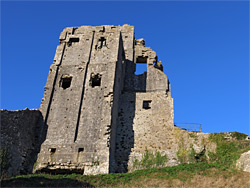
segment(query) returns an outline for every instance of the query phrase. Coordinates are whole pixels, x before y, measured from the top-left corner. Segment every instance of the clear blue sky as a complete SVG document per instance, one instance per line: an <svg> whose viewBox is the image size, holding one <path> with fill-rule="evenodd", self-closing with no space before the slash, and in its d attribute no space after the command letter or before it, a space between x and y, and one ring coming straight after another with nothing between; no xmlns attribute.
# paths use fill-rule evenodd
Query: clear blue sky
<svg viewBox="0 0 250 188"><path fill-rule="evenodd" d="M121 25L126 24L135 25L135 38L145 38L146 46L150 46L157 54L164 66L164 71L170 80L172 89L172 96L174 100L175 122L201 123L205 132L219 132L236 131L250 134L249 125L249 2L245 1L223 1L203 2L193 1L185 2L181 1L175 2L167 1L161 2L49 2L1 2L1 108L12 110L28 108L39 108L50 66L53 60L60 33L65 27L87 25Z"/></svg>

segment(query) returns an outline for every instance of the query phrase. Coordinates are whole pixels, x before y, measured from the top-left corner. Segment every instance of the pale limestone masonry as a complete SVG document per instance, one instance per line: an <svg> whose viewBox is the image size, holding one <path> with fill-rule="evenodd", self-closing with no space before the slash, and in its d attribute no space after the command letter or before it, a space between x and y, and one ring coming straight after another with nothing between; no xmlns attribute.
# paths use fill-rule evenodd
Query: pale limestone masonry
<svg viewBox="0 0 250 188"><path fill-rule="evenodd" d="M47 136L39 154L36 168L36 172L74 172L86 174L94 174L127 171L132 159L136 156L143 153L146 149L163 151L167 147L164 142L166 134L174 128L173 100L171 96L169 80L163 72L163 67L156 54L150 47L146 47L143 39L135 40L134 35L134 27L129 25L117 26L105 25L94 27L90 26L72 27L64 29L60 36L60 43L57 48L53 64L51 65L42 102L41 109L44 119L45 126L48 126ZM136 63L147 63L147 71L140 75L135 75Z"/></svg>

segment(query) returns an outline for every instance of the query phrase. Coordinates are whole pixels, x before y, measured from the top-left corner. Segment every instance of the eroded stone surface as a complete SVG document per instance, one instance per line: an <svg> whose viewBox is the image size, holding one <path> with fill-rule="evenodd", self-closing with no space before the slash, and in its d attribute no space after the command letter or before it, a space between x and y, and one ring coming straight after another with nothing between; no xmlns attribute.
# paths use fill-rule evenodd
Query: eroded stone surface
<svg viewBox="0 0 250 188"><path fill-rule="evenodd" d="M129 25L117 26L105 25L95 27L89 26L73 27L64 29L60 36L60 40L53 63L50 70L41 107L45 123L48 128L47 136L39 154L36 171L54 171L75 170L81 173L90 174L106 173L118 171L128 165L130 157L144 150L146 145L149 149L164 148L164 144L161 140L174 126L173 100L171 96L169 80L163 72L163 67L156 54L151 48L145 46L144 39L134 40L134 27ZM140 75L135 75L136 63L143 63L147 65L147 72ZM159 139L154 139L154 133L159 135Z"/></svg>
<svg viewBox="0 0 250 188"><path fill-rule="evenodd" d="M243 153L239 159L237 161L236 166L240 169L247 172L250 172L250 150L247 152Z"/></svg>

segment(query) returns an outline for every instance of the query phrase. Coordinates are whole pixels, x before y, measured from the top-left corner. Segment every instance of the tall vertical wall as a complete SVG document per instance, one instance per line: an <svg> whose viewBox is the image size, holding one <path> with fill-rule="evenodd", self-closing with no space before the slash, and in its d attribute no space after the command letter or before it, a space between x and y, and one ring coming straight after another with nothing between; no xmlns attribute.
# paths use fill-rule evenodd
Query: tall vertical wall
<svg viewBox="0 0 250 188"><path fill-rule="evenodd" d="M172 133L174 126L174 120L173 101L170 90L170 84L167 77L163 72L163 67L158 60L155 52L150 48L145 46L145 42L142 38L136 41L134 49L134 64L126 67L127 71L125 84L123 92L120 98L120 106L118 116L117 143L116 152L117 172L124 172L128 171L132 168L134 159L141 159L146 150L153 152L158 152L165 153L169 148L166 142L168 135ZM135 75L135 63L143 63L147 64L147 71L140 75Z"/></svg>
<svg viewBox="0 0 250 188"><path fill-rule="evenodd" d="M130 45L134 39L133 35L134 31L133 27L125 25L123 27L109 26L101 26L97 27L85 26L74 28L67 28L60 34L60 43L57 49L53 64L51 66L41 107L42 114L45 118L45 123L48 127L47 137L41 148L39 155L36 171L47 171L64 172L69 171L87 174L106 173L114 170L114 160L117 114L118 114L119 96L123 88L125 52L132 50ZM124 38L122 39L124 33Z"/></svg>
<svg viewBox="0 0 250 188"><path fill-rule="evenodd" d="M125 172L129 169L134 158L141 156L146 149L165 151L165 147L162 138L174 128L173 115L173 100L170 93L170 85L167 77L163 72L163 68L152 48L146 47L144 39L134 40L134 26L124 25L122 26L87 26L67 28L61 33L60 40L53 63L50 70L41 107L45 124L48 128L47 136L39 154L36 171L48 171L57 173L74 172L89 174L116 172ZM147 63L147 72L140 75L135 75L136 63Z"/></svg>

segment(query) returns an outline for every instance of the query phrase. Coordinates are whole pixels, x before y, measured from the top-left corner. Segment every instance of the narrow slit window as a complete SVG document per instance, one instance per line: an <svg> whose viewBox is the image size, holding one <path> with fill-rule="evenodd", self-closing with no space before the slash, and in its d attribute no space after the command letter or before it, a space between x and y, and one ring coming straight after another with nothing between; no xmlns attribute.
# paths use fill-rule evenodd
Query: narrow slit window
<svg viewBox="0 0 250 188"><path fill-rule="evenodd" d="M151 109L151 102L153 101L149 100L144 100L143 103L143 109Z"/></svg>
<svg viewBox="0 0 250 188"><path fill-rule="evenodd" d="M66 89L70 87L71 86L72 76L67 75L63 75L61 78L60 83L60 87L63 87L61 88Z"/></svg>
<svg viewBox="0 0 250 188"><path fill-rule="evenodd" d="M69 41L72 42L79 42L79 38L70 38Z"/></svg>

